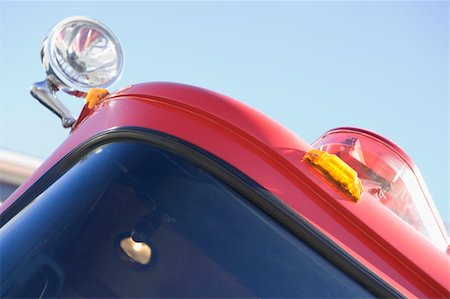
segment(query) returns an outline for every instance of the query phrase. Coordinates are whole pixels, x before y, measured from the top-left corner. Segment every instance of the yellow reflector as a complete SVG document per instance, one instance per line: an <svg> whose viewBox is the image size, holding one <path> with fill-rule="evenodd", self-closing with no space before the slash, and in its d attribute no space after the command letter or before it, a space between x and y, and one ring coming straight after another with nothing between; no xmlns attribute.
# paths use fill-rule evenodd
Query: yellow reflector
<svg viewBox="0 0 450 299"><path fill-rule="evenodd" d="M337 184L340 189L352 197L352 198L356 203L360 200L363 189L361 182L356 171L334 154L330 154L324 151L312 149L305 154L304 159L309 162L315 167L327 175L333 182Z"/></svg>
<svg viewBox="0 0 450 299"><path fill-rule="evenodd" d="M108 90L99 88L91 88L88 92L86 96L85 101L88 105L88 108L91 109L105 97L110 94L109 93Z"/></svg>

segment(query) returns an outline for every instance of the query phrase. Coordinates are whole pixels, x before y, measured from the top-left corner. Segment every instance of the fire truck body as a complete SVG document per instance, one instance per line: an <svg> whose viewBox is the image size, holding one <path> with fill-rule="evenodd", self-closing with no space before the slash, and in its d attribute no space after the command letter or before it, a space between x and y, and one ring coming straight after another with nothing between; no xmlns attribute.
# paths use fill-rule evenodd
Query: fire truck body
<svg viewBox="0 0 450 299"><path fill-rule="evenodd" d="M69 137L41 167L0 207L2 214L2 224L21 215L20 211L32 203L33 199L49 186L81 157L97 146L124 140L139 140L189 155L189 151L182 149L191 147L207 153L207 159L218 159L258 186L261 192L273 200L265 203L257 202L261 209L286 227L299 237L377 295L415 297L448 297L449 273L450 265L448 255L440 250L383 205L364 193L359 202L353 201L334 184L304 161L303 157L310 147L306 142L267 117L237 101L211 91L184 85L165 83L149 83L124 88L103 99L91 109L85 106ZM191 158L208 170L211 166L192 155ZM232 186L235 178L224 181ZM221 178L220 171L212 172Z"/></svg>

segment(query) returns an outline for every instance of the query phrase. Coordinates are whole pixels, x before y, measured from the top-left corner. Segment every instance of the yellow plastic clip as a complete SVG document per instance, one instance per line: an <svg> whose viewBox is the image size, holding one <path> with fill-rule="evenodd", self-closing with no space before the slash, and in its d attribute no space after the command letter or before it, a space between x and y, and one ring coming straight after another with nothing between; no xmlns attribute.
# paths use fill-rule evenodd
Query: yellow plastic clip
<svg viewBox="0 0 450 299"><path fill-rule="evenodd" d="M88 92L86 96L85 101L88 105L88 108L91 109L97 104L105 97L109 95L109 94L108 90L99 88L91 88Z"/></svg>
<svg viewBox="0 0 450 299"><path fill-rule="evenodd" d="M315 149L311 149L305 154L304 159L320 170L325 174L343 191L352 197L355 202L359 201L363 192L363 187L356 171L353 169L336 155Z"/></svg>

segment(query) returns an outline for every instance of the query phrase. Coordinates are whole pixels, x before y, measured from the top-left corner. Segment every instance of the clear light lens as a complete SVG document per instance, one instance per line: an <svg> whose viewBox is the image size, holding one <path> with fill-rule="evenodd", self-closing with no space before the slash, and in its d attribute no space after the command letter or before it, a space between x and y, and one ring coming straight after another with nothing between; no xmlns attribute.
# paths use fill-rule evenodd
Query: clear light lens
<svg viewBox="0 0 450 299"><path fill-rule="evenodd" d="M107 87L116 81L120 76L122 69L122 51L119 43L117 39L108 28L96 21L85 17L72 17L64 20L55 26L48 38L47 43L44 47L44 56L48 55L48 62L50 70L58 79L68 86L75 89L84 91L93 87Z"/></svg>
<svg viewBox="0 0 450 299"><path fill-rule="evenodd" d="M417 168L409 157L399 148L389 141L374 133L360 129L348 128L340 128L329 131L322 136L312 145L318 149L336 155L357 171L358 175L367 194L384 205L437 246L443 250L447 249L447 236L441 220L426 186Z"/></svg>

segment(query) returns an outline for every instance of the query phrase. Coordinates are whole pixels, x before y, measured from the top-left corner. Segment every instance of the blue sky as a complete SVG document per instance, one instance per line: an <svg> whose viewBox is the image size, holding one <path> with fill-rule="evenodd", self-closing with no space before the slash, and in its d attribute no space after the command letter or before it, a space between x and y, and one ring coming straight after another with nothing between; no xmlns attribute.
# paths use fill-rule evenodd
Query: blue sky
<svg viewBox="0 0 450 299"><path fill-rule="evenodd" d="M138 82L153 81L167 81L180 82L208 88L238 99L260 110L292 130L310 143L326 131L338 126L357 126L374 131L392 140L405 150L418 165L443 218L450 224L449 198L448 95L449 44L448 1L428 2L224 2L26 2L0 1L0 147L6 148L45 158L64 140L69 132L61 128L59 120L28 95L29 84L44 79L44 72L40 62L39 53L42 40L50 28L63 18L74 15L86 15L96 18L110 27L121 41L125 57L125 66L122 78L112 89ZM82 100L62 95L65 104L77 115L82 106Z"/></svg>

